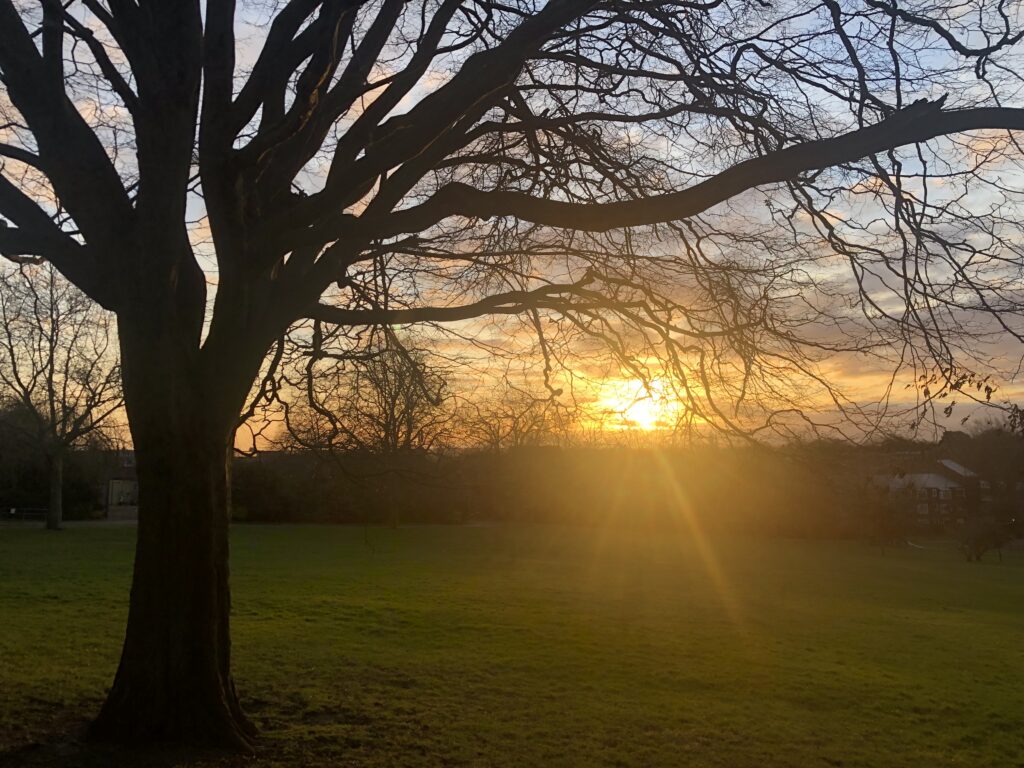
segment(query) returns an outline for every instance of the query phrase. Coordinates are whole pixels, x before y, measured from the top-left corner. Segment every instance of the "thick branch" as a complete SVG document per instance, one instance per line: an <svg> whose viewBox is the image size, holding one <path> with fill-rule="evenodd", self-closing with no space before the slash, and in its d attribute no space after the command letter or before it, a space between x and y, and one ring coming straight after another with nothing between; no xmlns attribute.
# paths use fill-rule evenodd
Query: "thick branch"
<svg viewBox="0 0 1024 768"><path fill-rule="evenodd" d="M263 47L248 79L242 88L232 108L231 127L234 133L240 131L255 115L267 98L267 93L279 80L286 82L291 72L290 63L294 57L285 51L290 47L295 47L295 35L305 20L320 4L320 0L291 0L274 18Z"/></svg>
<svg viewBox="0 0 1024 768"><path fill-rule="evenodd" d="M1024 108L981 108L942 112L942 101L918 103L875 125L830 138L803 143L740 163L712 177L682 191L635 200L597 204L575 203L537 198L523 193L508 191L482 191L458 182L445 186L423 204L371 220L360 220L359 234L363 235L363 228L377 238L422 231L451 216L482 218L509 216L543 225L595 232L687 219L749 189L788 180L806 172L834 166L905 145L923 142L940 136L982 129L1024 130Z"/></svg>
<svg viewBox="0 0 1024 768"><path fill-rule="evenodd" d="M407 71L416 76L404 83L404 74L394 81L384 95L373 102L336 148L325 190L309 198L287 214L290 221L312 223L331 213L340 202L342 207L354 203L382 173L412 160L432 147L456 125L468 126L489 108L499 93L514 82L526 60L560 29L586 13L596 4L591 0L553 0L540 11L529 16L505 37L499 46L472 54L451 80L422 99L407 112L392 116L377 127L377 120L390 112L395 105L388 105L392 94L400 98L408 87L419 80L419 71L433 57L414 56ZM427 38L431 40L434 32L428 31ZM443 8L459 3L446 3Z"/></svg>
<svg viewBox="0 0 1024 768"><path fill-rule="evenodd" d="M512 315L551 305L553 299L572 294L580 289L586 282L567 285L550 285L528 291L511 291L490 296L470 304L446 307L422 307L399 309L372 308L368 309L352 309L319 304L307 312L307 317L339 325L396 325L429 322L454 322L482 317L488 315Z"/></svg>
<svg viewBox="0 0 1024 768"><path fill-rule="evenodd" d="M96 265L88 250L66 233L32 200L17 188L12 182L0 175L0 213L16 226L10 227L0 219L0 255L13 261L34 260L37 256L48 260L71 281L105 307L111 305L111 287L101 284Z"/></svg>
<svg viewBox="0 0 1024 768"><path fill-rule="evenodd" d="M107 53L103 45L97 38L93 31L79 20L72 14L66 11L62 11L62 17L64 21L71 29L74 35L85 42L96 61L103 75L109 83L114 92L120 97L128 111L133 115L137 114L138 106L138 97L114 64Z"/></svg>
<svg viewBox="0 0 1024 768"><path fill-rule="evenodd" d="M131 208L122 183L99 139L73 105L60 82L52 83L54 65L41 58L11 0L0 0L0 67L6 92L26 121L38 144L38 154L61 201L81 229L93 231L104 239L113 239L131 216Z"/></svg>

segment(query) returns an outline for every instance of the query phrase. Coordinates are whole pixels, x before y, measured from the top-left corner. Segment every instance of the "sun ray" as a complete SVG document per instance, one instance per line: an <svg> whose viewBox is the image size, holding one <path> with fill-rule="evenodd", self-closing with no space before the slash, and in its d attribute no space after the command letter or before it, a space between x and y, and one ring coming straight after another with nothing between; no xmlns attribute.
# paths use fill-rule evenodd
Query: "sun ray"
<svg viewBox="0 0 1024 768"><path fill-rule="evenodd" d="M683 523L706 572L731 623L742 634L747 634L742 610L736 592L732 587L725 571L720 562L714 546L704 529L685 490L682 486L672 465L665 453L659 449L652 453L660 468L662 478L671 493L674 513L670 519L674 521Z"/></svg>

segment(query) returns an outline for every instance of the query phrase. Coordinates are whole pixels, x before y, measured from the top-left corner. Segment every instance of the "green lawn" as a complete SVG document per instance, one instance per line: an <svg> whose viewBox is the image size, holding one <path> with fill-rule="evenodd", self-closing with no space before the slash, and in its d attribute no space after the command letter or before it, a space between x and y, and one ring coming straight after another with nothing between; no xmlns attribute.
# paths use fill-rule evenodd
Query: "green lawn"
<svg viewBox="0 0 1024 768"><path fill-rule="evenodd" d="M467 527L385 528L237 526L233 533L235 673L245 705L263 731L257 766L561 766L1024 766L1024 554L969 565L947 546L880 553L859 543L725 539L698 546L683 533L633 534L614 529ZM107 760L68 741L97 707L115 669L124 624L134 530L78 527L54 534L32 529L0 528L0 764L105 765ZM188 764L254 764L251 759L210 758Z"/></svg>

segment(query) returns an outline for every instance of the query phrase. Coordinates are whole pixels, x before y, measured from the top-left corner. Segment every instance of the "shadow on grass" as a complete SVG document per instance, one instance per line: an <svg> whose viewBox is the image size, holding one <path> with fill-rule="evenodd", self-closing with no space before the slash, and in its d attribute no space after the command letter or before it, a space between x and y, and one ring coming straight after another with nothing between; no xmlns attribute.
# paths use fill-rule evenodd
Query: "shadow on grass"
<svg viewBox="0 0 1024 768"><path fill-rule="evenodd" d="M187 749L172 745L156 745L144 747L130 747L90 742L85 738L89 720L69 717L59 729L37 736L31 742L19 744L0 744L0 768L178 768L184 766L215 766L222 768L246 765L252 762L254 756L207 749Z"/></svg>
<svg viewBox="0 0 1024 768"><path fill-rule="evenodd" d="M18 746L0 750L0 768L179 768L185 766L215 766L222 768L247 765L253 762L254 756L206 750L186 750L176 747L161 748L157 746L145 748L118 747L77 741L56 741L49 743Z"/></svg>
<svg viewBox="0 0 1024 768"><path fill-rule="evenodd" d="M124 746L93 742L86 737L91 717L84 714L92 709L86 706L64 708L53 706L42 716L31 718L20 739L16 735L0 733L0 768L240 768L267 759L275 764L300 765L317 758L317 765L336 765L343 757L342 753L365 746L362 740L344 734L334 735L310 734L309 730L327 726L364 725L373 720L358 711L343 708L309 708L298 695L287 695L277 702L255 698L244 701L245 708L256 724L259 735L255 755L207 748L188 748L173 744L137 746ZM292 754L296 749L303 753L300 757Z"/></svg>

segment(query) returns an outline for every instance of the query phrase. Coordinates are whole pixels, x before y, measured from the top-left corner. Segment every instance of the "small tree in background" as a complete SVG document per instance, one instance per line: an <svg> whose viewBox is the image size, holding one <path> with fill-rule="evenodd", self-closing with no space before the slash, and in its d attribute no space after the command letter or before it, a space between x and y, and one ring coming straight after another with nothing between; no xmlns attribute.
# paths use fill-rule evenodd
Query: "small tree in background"
<svg viewBox="0 0 1024 768"><path fill-rule="evenodd" d="M461 419L468 443L489 450L498 451L534 445L564 442L567 433L575 418L571 408L550 397L540 397L507 384L492 397L475 400L464 407Z"/></svg>
<svg viewBox="0 0 1024 768"><path fill-rule="evenodd" d="M432 450L444 442L452 418L450 389L444 373L430 362L426 351L402 340L390 331L373 335L365 341L347 339L336 328L326 333L315 323L311 334L293 334L288 343L288 358L277 386L284 394L279 400L284 406L285 422L290 438L300 446L317 451L342 451L386 455Z"/></svg>
<svg viewBox="0 0 1024 768"><path fill-rule="evenodd" d="M26 264L0 272L0 384L0 397L5 415L4 428L44 457L49 477L49 500L46 522L47 529L60 529L63 511L63 468L66 451L98 436L122 404L120 377L115 337L109 315L59 275L51 265Z"/></svg>
<svg viewBox="0 0 1024 768"><path fill-rule="evenodd" d="M356 506L380 509L393 526L399 524L400 488L412 481L423 481L424 458L444 448L450 441L453 424L453 396L443 367L412 339L400 338L392 331L371 334L366 338L352 338L335 328L325 331L319 322L290 335L277 386L289 442L311 451L335 471L346 475L367 494ZM431 474L436 474L438 467L430 465Z"/></svg>

